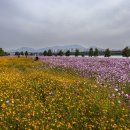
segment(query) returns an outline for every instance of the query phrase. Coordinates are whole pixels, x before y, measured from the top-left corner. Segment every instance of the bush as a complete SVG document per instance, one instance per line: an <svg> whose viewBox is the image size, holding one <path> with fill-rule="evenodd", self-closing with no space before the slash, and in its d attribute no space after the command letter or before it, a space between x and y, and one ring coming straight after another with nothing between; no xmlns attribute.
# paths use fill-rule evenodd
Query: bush
<svg viewBox="0 0 130 130"><path fill-rule="evenodd" d="M5 54L4 50L1 48L0 49L0 56L4 56Z"/></svg>
<svg viewBox="0 0 130 130"><path fill-rule="evenodd" d="M111 53L108 47L105 51L104 57L110 57L111 55Z"/></svg>
<svg viewBox="0 0 130 130"><path fill-rule="evenodd" d="M88 54L90 55L88 56L93 56L93 52L94 54L93 49L94 48L90 48Z"/></svg>
<svg viewBox="0 0 130 130"><path fill-rule="evenodd" d="M122 56L125 57L129 57L130 55L130 49L127 47L125 47L122 51Z"/></svg>
<svg viewBox="0 0 130 130"><path fill-rule="evenodd" d="M80 50L76 49L75 54L75 56L79 56L79 51Z"/></svg>

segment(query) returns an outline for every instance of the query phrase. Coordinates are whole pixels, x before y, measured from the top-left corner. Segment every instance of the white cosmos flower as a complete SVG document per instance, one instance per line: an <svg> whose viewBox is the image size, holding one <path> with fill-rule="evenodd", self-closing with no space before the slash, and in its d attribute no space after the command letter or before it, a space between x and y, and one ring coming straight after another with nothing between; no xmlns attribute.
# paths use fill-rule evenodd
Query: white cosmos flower
<svg viewBox="0 0 130 130"><path fill-rule="evenodd" d="M128 94L125 94L126 97L128 97Z"/></svg>
<svg viewBox="0 0 130 130"><path fill-rule="evenodd" d="M8 105L9 101L9 100L7 100L6 102Z"/></svg>
<svg viewBox="0 0 130 130"><path fill-rule="evenodd" d="M114 92L112 95L113 96L115 96Z"/></svg>
<svg viewBox="0 0 130 130"><path fill-rule="evenodd" d="M120 99L119 101L118 99L118 103L121 103Z"/></svg>
<svg viewBox="0 0 130 130"><path fill-rule="evenodd" d="M119 96L122 94L118 93Z"/></svg>
<svg viewBox="0 0 130 130"><path fill-rule="evenodd" d="M117 87L116 89L115 87L115 91L118 91Z"/></svg>

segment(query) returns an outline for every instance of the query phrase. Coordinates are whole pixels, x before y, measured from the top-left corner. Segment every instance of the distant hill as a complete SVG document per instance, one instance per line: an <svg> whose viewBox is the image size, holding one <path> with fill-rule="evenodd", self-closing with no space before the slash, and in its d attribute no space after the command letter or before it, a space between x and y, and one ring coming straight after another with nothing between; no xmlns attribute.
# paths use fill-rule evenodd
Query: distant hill
<svg viewBox="0 0 130 130"><path fill-rule="evenodd" d="M28 47L22 47L18 49L8 51L11 52L23 52L21 51L26 52L24 51L33 52L44 52L45 50L49 50L50 49L55 52L59 51L60 50L66 51L69 50L72 52L73 52L77 49L79 49L79 51L87 51L91 48L96 49L94 48L98 48L99 51L104 51L104 49L96 47L97 46L92 46L88 48L86 48L80 45L74 45L76 44L72 45L68 45L60 46L55 46L44 48L36 49Z"/></svg>
<svg viewBox="0 0 130 130"><path fill-rule="evenodd" d="M15 49L8 51L11 52L24 52L26 51L31 52L36 52L38 51L34 49L29 47L22 47L18 49L13 50Z"/></svg>
<svg viewBox="0 0 130 130"><path fill-rule="evenodd" d="M86 48L80 45L68 45L64 46L55 46L44 48L37 49L37 50L32 48L26 47L22 47L18 49L13 50L15 49L8 51L11 52L22 52L23 50L23 52L27 51L30 52L43 52L43 51L51 49L53 51L64 50L64 51L68 50L75 51L75 49L80 49L78 50L85 51L86 49Z"/></svg>
<svg viewBox="0 0 130 130"><path fill-rule="evenodd" d="M64 51L68 50L75 51L75 49L80 49L78 50L85 51L86 49L86 48L80 45L66 45L64 46L54 46L40 49L36 50L39 52L44 52L42 51L51 49L53 51L63 50Z"/></svg>

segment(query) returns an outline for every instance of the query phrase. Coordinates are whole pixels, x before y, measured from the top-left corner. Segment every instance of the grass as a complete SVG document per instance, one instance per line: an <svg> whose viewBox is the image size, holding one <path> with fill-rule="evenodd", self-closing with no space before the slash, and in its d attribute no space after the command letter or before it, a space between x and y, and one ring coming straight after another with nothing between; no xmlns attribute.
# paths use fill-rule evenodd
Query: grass
<svg viewBox="0 0 130 130"><path fill-rule="evenodd" d="M37 61L27 58L14 58L4 57L0 59L0 130L10 130L14 129L24 130L45 130L62 129L64 130L68 129L81 130L85 129L92 130L103 130L108 129L127 130L130 128L129 113L129 108L123 104L123 98L115 91L111 88L106 85L102 86L96 83L94 79L87 79L82 77L72 70L68 70L63 68L53 68L48 64ZM110 97L111 94L115 95Z"/></svg>

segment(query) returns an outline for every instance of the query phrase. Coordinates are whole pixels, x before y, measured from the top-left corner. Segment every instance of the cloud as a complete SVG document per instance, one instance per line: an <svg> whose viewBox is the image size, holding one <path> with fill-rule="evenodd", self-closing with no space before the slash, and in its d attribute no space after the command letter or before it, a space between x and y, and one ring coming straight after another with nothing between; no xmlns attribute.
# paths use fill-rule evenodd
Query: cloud
<svg viewBox="0 0 130 130"><path fill-rule="evenodd" d="M105 0L107 1L101 0L61 0L26 0L28 1L22 0L1 0L0 3L0 46L7 48L11 48L11 47L15 48L23 46L40 47L56 45L61 43L66 44L75 44L75 43L83 45L87 47L91 45L95 45L103 47L117 48L121 48L129 44L130 39L128 35L130 31L129 27L130 25L130 0Z"/></svg>

